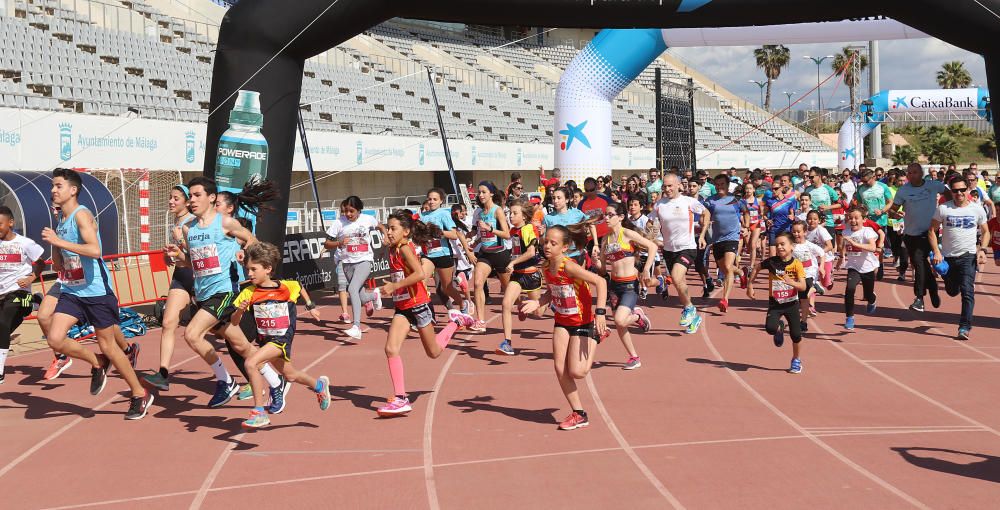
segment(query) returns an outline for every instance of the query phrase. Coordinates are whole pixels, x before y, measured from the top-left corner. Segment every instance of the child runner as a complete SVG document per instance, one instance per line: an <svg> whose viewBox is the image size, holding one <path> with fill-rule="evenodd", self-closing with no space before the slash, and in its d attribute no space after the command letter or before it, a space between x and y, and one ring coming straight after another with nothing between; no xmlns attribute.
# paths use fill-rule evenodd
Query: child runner
<svg viewBox="0 0 1000 510"><path fill-rule="evenodd" d="M43 266L38 263L44 252L43 248L31 239L18 234L13 230L15 225L13 212L6 206L0 206L0 384L4 383L4 368L11 341L11 335L20 325L25 317L31 314L33 301L30 289L37 276L34 269L41 270Z"/></svg>
<svg viewBox="0 0 1000 510"><path fill-rule="evenodd" d="M470 282L474 265L470 260L470 256L474 258L474 254L470 251L465 250L458 239L453 239L451 242L453 252L456 256L456 268L453 282L458 289L463 293L465 308L464 312L468 314L472 313L472 298ZM464 204L459 203L453 205L451 209L451 215L457 229L461 231L464 237L468 240L470 228L467 222L467 212Z"/></svg>
<svg viewBox="0 0 1000 510"><path fill-rule="evenodd" d="M257 372L257 367L272 362L287 381L301 383L315 393L321 410L326 410L330 404L329 378L324 375L317 380L292 366L291 357L297 314L296 303L300 295L306 303L306 309L314 319L319 320L320 316L306 291L297 281L291 280L274 281L270 275L281 260L281 254L275 246L268 243L255 243L246 248L245 263L251 284L240 292L235 301L236 310L230 321L237 329L245 310L250 310L257 326L259 349L247 358L246 369L251 375L255 405L250 414L250 418L243 422L243 428L257 429L271 423L264 405L264 390L267 385L262 375Z"/></svg>
<svg viewBox="0 0 1000 510"><path fill-rule="evenodd" d="M428 210L421 213L421 221L427 224L435 224L443 233L442 237L432 239L424 248L425 259L431 263L423 269L428 275L435 274L436 278L436 292L442 303L447 307L450 299L453 306L462 311L469 310L465 304L463 294L451 284L455 273L456 254L452 247L451 240L458 240L462 247L462 251L466 253L472 252L463 232L456 225L449 209L442 207L446 197L445 191L440 188L432 188L427 193L427 202Z"/></svg>
<svg viewBox="0 0 1000 510"><path fill-rule="evenodd" d="M450 322L438 335L434 335L434 317L429 306L430 299L414 243L423 244L440 234L437 228L415 220L409 211L397 210L390 215L386 223L386 238L389 254L391 281L376 291L393 298L395 312L390 325L385 348L394 394L385 405L377 410L378 416L387 417L403 415L412 410L405 387L403 362L400 356L400 350L411 326L416 327L426 354L431 358L439 357L459 326L471 327L474 322L471 317L454 310L449 312Z"/></svg>
<svg viewBox="0 0 1000 510"><path fill-rule="evenodd" d="M636 231L646 237L647 225L649 221L649 217L643 213L645 205L641 194L628 199L628 213L627 218L634 226ZM635 258L636 269L640 270L645 266L647 258L652 254L657 253L659 249L655 249L650 252L644 252L640 251ZM641 302L647 298L648 288L641 281L637 281L638 294L638 298ZM654 271L658 272L658 267L654 266Z"/></svg>
<svg viewBox="0 0 1000 510"><path fill-rule="evenodd" d="M540 252L535 226L529 222L534 212L534 206L527 199L520 199L510 205L510 219L512 227L512 259L507 270L513 275L505 290L502 306L502 315L504 339L496 350L497 354L516 355L511 343L512 331L512 312L519 297L525 296L529 299L537 301L541 297L542 276L538 266L540 259ZM519 313L519 321L523 322L526 318L524 314Z"/></svg>
<svg viewBox="0 0 1000 510"><path fill-rule="evenodd" d="M176 266L173 272L163 314L160 344L160 367L158 371L143 376L144 380L161 391L169 391L169 367L174 349L176 332L183 309L192 303L194 292L193 272L190 267ZM184 241L183 234L183 226L195 218L188 209L189 192L187 186L181 184L172 188L168 201L168 208L173 218L168 234L171 243L182 245ZM175 260L164 254L167 264L172 266Z"/></svg>
<svg viewBox="0 0 1000 510"><path fill-rule="evenodd" d="M549 292L538 301L527 301L522 307L522 312L531 313L543 305L550 303L554 313L555 323L553 334L553 355L555 371L561 388L572 410L571 414L559 424L559 430L571 430L588 426L589 422L577 390L576 380L587 376L594 360L599 339L604 337L607 331L606 319L607 285L604 279L585 269L566 255L575 246L582 246L587 242L585 229L576 226L576 233L572 234L566 226L554 225L547 230L543 249L547 264L544 275ZM597 307L593 308L590 285L597 289Z"/></svg>
<svg viewBox="0 0 1000 510"><path fill-rule="evenodd" d="M485 289L489 275L494 271L501 283L501 290L505 290L511 276L507 272L511 256L505 242L511 238L506 215L494 201L502 199L495 185L490 181L481 181L478 187L478 199L481 209L477 209L473 216L473 225L477 230L477 239L475 269L475 310L476 320L470 330L480 332L485 331L486 298Z"/></svg>
<svg viewBox="0 0 1000 510"><path fill-rule="evenodd" d="M867 314L873 314L876 310L877 297L874 292L875 278L879 263L878 257L875 255L880 237L872 228L864 226L865 212L864 207L855 206L848 209L847 224L842 235L843 243L840 250L840 258L838 262L838 268L842 268L846 263L848 273L844 299L845 305L845 329L852 332L855 326L854 311L855 294L857 285L861 283L863 288L864 297L867 302Z"/></svg>
<svg viewBox="0 0 1000 510"><path fill-rule="evenodd" d="M798 203L794 195L782 183L781 181L775 181L771 186L773 197L765 200L763 211L766 219L769 248L771 256L775 255L774 239L778 233L790 232L791 223L795 220L795 215L798 208Z"/></svg>
<svg viewBox="0 0 1000 510"><path fill-rule="evenodd" d="M808 214L812 209L811 195L803 193L799 196L798 200L800 205L800 207L796 215L796 221L800 221L805 222Z"/></svg>
<svg viewBox="0 0 1000 510"><path fill-rule="evenodd" d="M380 296L376 293L368 291L364 286L372 271L374 262L374 253L371 247L372 242L371 230L379 228L379 223L373 216L360 213L365 208L362 200L356 196L351 196L341 201L341 212L337 220L333 222L326 232L328 238L324 244L324 248L337 250L337 258L342 264L352 308L353 326L344 332L353 339L362 339L362 332L360 327L362 306L364 306L367 316L371 317L375 310L380 310L382 306Z"/></svg>
<svg viewBox="0 0 1000 510"><path fill-rule="evenodd" d="M93 214L78 202L79 193L84 189L79 174L70 169L56 168L52 178L52 201L61 208L62 216L56 230L47 227L42 230L42 238L52 246L53 267L60 273L61 289L47 337L50 347L59 352L88 363L92 366L90 391L92 395L100 394L106 385L108 369L112 364L131 389L131 399L125 419L138 420L145 416L153 400L152 395L143 388L127 357L115 341L114 326L118 325L118 301L111 288L107 269L102 258L101 241ZM67 337L68 330L80 320L88 321L94 328L102 354L96 355Z"/></svg>
<svg viewBox="0 0 1000 510"><path fill-rule="evenodd" d="M818 294L822 295L825 289L827 290L832 289L833 282L832 269L833 271L834 249L833 238L829 231L824 225L824 221L821 213L817 209L809 212L807 219L807 225L808 229L806 237L809 241L823 249L825 253L822 275L822 281L817 283L815 287Z"/></svg>
<svg viewBox="0 0 1000 510"><path fill-rule="evenodd" d="M825 252L822 248L807 240L807 225L801 221L795 221L792 226L792 231L794 242L793 255L801 264L805 270L806 290L799 292L799 301L801 313L801 331L806 332L808 328L807 319L815 314L812 301L815 293L814 284L824 275L825 257Z"/></svg>
<svg viewBox="0 0 1000 510"><path fill-rule="evenodd" d="M747 212L749 219L749 232L744 236L743 246L745 250L749 250L749 265L743 267L740 277L740 284L741 288L746 288L751 268L755 267L761 243L761 233L763 225L763 218L761 212L763 200L756 196L756 186L751 182L747 182L742 187L742 198L746 205Z"/></svg>
<svg viewBox="0 0 1000 510"><path fill-rule="evenodd" d="M545 216L543 222L546 229L556 225L567 226L581 224L585 222L587 218L585 214L578 209L570 207L568 200L568 190L565 188L558 188L551 193L554 212ZM585 252L586 243L578 246L573 245L567 255L580 265L585 266L586 253ZM588 227L590 234L590 238L597 239L596 227L592 225Z"/></svg>
<svg viewBox="0 0 1000 510"><path fill-rule="evenodd" d="M779 347L783 346L786 327L793 341L793 355L788 372L795 374L802 372L802 363L800 358L801 326L800 312L798 304L799 293L807 289L803 265L793 255L793 239L791 233L783 232L775 236L774 248L777 254L766 259L754 270L748 282L747 295L751 300L755 299L755 295L753 282L759 272L766 271L769 276L769 296L765 327L766 331L773 336L774 346Z"/></svg>
<svg viewBox="0 0 1000 510"><path fill-rule="evenodd" d="M655 243L643 237L627 217L622 203L607 206L605 215L609 231L607 236L602 239L602 269L610 276L611 282L610 290L617 298L614 320L619 337L629 356L622 369L631 370L641 367L641 361L633 343L628 328L634 324L647 333L651 328L651 322L642 309L636 306L637 296L635 289L637 283L644 287L652 284L651 272L653 261L647 257L641 271L636 269L636 248L641 247L648 253L654 253L657 248Z"/></svg>
<svg viewBox="0 0 1000 510"><path fill-rule="evenodd" d="M694 265L698 249L705 249L705 228L710 220L710 214L698 200L681 194L679 178L673 174L664 175L663 196L653 207L653 212L659 221L660 229L663 239L663 259L683 308L680 319L680 325L687 328L687 334L694 334L703 320L690 300L686 280L688 268ZM694 222L692 217L696 214L700 214L701 234L696 237L694 233Z"/></svg>

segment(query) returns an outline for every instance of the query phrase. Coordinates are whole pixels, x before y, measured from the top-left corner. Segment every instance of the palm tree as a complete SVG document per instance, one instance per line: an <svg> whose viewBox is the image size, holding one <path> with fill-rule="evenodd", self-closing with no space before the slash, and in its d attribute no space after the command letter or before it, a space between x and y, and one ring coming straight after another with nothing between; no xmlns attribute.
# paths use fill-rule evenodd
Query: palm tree
<svg viewBox="0 0 1000 510"><path fill-rule="evenodd" d="M850 100L850 106L853 112L856 102L856 88L861 79L861 74L868 66L868 59L866 55L862 54L855 50L848 47L843 47L842 52L834 56L832 63L832 68L838 76L843 76L843 81L849 90Z"/></svg>
<svg viewBox="0 0 1000 510"><path fill-rule="evenodd" d="M756 61L756 65L764 70L767 80L766 97L764 106L766 110L770 110L770 106L772 82L778 78L783 68L788 66L790 59L790 51L785 45L765 45L754 50L754 54Z"/></svg>
<svg viewBox="0 0 1000 510"><path fill-rule="evenodd" d="M941 88L946 89L968 88L972 82L971 74L966 70L962 61L951 61L942 64L942 69L936 73L936 78L937 82Z"/></svg>

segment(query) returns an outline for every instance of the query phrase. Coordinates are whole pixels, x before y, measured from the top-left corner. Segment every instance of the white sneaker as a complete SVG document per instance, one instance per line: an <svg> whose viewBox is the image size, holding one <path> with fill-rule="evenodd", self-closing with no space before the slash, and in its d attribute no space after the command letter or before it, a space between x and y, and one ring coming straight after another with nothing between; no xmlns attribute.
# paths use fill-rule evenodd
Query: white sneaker
<svg viewBox="0 0 1000 510"><path fill-rule="evenodd" d="M381 293L379 288L377 287L373 290L374 295L374 299L373 303L375 311L382 310L383 306Z"/></svg>
<svg viewBox="0 0 1000 510"><path fill-rule="evenodd" d="M345 331L345 334L355 339L360 340L362 337L362 332L357 325L353 325L352 327Z"/></svg>

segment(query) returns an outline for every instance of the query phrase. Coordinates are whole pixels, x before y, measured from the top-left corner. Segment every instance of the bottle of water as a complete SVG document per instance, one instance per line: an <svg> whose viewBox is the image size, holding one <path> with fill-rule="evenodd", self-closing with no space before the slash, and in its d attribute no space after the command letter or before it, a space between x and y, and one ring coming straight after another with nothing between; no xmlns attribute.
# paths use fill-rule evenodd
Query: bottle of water
<svg viewBox="0 0 1000 510"><path fill-rule="evenodd" d="M240 90L233 109L229 117L230 127L219 140L215 176L219 190L237 192L250 180L255 176L261 179L266 178L268 155L268 142L261 133L263 118L260 108L260 100L259 93L255 91Z"/></svg>

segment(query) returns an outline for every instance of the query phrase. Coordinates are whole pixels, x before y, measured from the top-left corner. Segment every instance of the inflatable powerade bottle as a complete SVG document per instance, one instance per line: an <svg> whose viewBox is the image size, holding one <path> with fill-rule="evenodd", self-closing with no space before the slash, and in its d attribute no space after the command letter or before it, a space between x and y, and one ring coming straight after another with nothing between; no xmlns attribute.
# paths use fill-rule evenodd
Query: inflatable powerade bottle
<svg viewBox="0 0 1000 510"><path fill-rule="evenodd" d="M229 191L238 193L248 181L254 178L265 179L267 174L268 144L261 132L263 116L260 110L259 91L240 90L233 109L229 117L230 128L219 139L215 177L219 191ZM236 215L246 217L255 225L256 217L242 211L237 211Z"/></svg>

